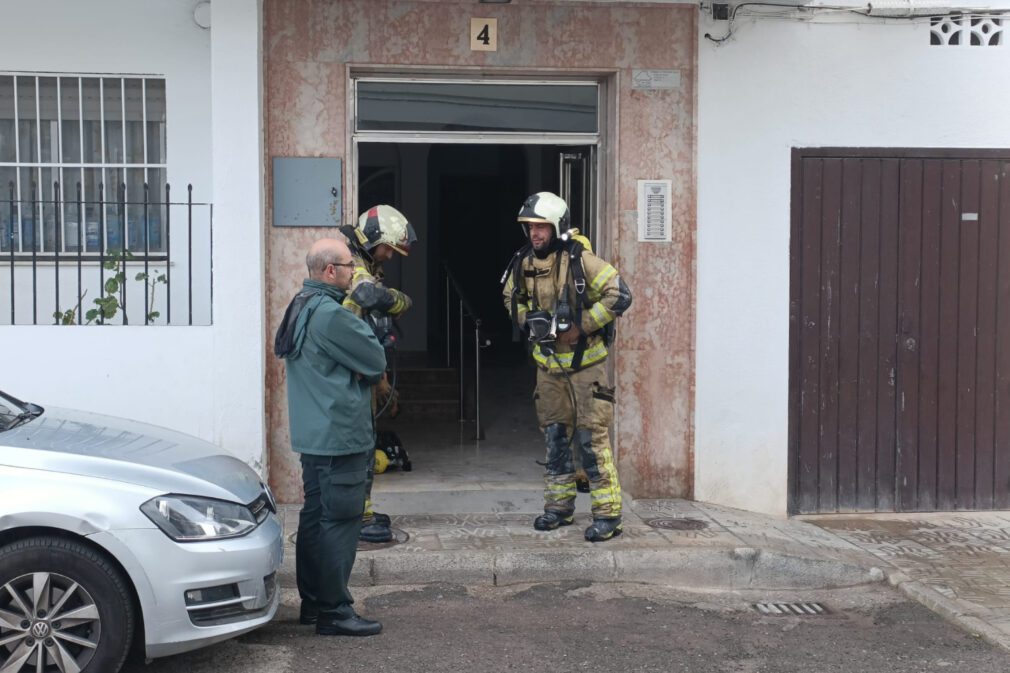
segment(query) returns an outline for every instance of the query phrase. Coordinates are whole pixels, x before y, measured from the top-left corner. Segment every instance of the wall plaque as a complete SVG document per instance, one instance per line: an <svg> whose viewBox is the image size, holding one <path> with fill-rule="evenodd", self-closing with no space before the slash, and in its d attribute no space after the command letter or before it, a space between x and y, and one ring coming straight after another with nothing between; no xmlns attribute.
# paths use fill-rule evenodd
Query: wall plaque
<svg viewBox="0 0 1010 673"><path fill-rule="evenodd" d="M474 51L497 51L497 18L471 18L470 23L470 48Z"/></svg>
<svg viewBox="0 0 1010 673"><path fill-rule="evenodd" d="M679 89L681 84L681 74L679 70L632 69L632 88L636 90L670 90Z"/></svg>

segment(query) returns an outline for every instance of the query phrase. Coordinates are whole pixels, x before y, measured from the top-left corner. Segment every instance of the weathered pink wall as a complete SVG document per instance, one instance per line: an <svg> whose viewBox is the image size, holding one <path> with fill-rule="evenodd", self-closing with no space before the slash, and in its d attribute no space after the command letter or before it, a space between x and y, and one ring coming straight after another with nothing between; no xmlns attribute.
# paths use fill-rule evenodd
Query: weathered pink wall
<svg viewBox="0 0 1010 673"><path fill-rule="evenodd" d="M271 156L333 156L346 158L347 64L407 65L437 68L588 69L617 73L616 174L606 198L610 204L611 258L632 288L636 303L621 323L615 357L619 400L617 445L622 486L635 497L690 497L693 489L693 427L694 372L696 7L642 3L606 4L520 0L504 5L481 5L472 0L266 0L264 37L266 109L267 195L272 194ZM304 252L321 230L267 228L267 317L268 343L287 303L304 276ZM300 468L289 447L283 368L268 355L266 380L271 484L281 502L300 502ZM673 179L673 243L637 244L637 179ZM664 91L631 90L632 68L679 69L682 87ZM470 17L498 17L498 52L470 52L468 35Z"/></svg>

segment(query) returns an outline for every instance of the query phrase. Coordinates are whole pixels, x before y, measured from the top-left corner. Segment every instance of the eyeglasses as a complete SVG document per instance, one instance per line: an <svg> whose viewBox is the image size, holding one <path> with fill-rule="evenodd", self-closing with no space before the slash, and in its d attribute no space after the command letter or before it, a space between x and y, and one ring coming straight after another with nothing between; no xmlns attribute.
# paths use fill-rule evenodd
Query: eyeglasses
<svg viewBox="0 0 1010 673"><path fill-rule="evenodd" d="M330 262L329 265L340 267L354 268L355 264L352 260L351 262Z"/></svg>

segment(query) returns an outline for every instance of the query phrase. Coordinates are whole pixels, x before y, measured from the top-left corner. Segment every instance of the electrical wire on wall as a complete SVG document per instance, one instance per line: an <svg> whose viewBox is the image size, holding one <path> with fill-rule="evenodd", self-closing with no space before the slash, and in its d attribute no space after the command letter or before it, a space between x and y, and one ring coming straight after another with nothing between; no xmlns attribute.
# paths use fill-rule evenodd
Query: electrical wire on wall
<svg viewBox="0 0 1010 673"><path fill-rule="evenodd" d="M833 23L842 23L838 17L851 16L855 22L862 22L868 18L883 22L928 23L940 18L951 16L969 16L973 18L1003 19L1007 17L1007 12L987 7L974 9L969 8L931 7L927 5L916 6L909 0L907 5L896 3L892 0L885 0L880 4L869 3L859 6L847 5L806 5L784 2L744 2L732 6L728 3L704 2L699 3L700 12L712 15L716 20L726 20L727 26L725 34L717 37L708 32L703 35L705 39L717 45L724 43L733 36L735 23L738 16L757 19L804 22L809 23L821 19L831 19Z"/></svg>

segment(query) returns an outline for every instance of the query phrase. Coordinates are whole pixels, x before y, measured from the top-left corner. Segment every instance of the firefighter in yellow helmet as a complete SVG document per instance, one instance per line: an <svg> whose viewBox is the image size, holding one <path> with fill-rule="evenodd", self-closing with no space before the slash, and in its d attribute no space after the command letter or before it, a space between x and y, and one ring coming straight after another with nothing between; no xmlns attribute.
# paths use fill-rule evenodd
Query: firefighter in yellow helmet
<svg viewBox="0 0 1010 673"><path fill-rule="evenodd" d="M577 451L590 482L593 522L585 531L585 539L597 543L621 534L621 491L609 438L615 403L614 391L605 364L613 331L613 321L630 307L632 294L613 266L591 252L588 241L571 227L566 201L551 192L540 192L527 198L517 216L529 243L516 252L503 278L503 298L518 333L525 328L537 368L537 385L534 397L539 424L546 441L545 511L534 520L534 529L546 531L573 523L576 483L572 451Z"/></svg>
<svg viewBox="0 0 1010 673"><path fill-rule="evenodd" d="M410 297L397 289L386 287L383 283L382 264L392 258L395 252L406 256L417 239L413 228L401 212L389 205L376 205L361 213L356 226L347 225L340 229L348 241L354 265L351 284L343 306L368 322L387 351L396 345L391 319L404 313L412 304ZM392 540L389 515L373 511L371 493L374 477L374 450L367 473L365 506L359 539L370 542L387 542ZM385 378L373 388L373 415L389 395L395 395Z"/></svg>

